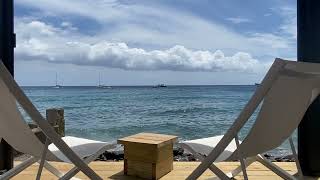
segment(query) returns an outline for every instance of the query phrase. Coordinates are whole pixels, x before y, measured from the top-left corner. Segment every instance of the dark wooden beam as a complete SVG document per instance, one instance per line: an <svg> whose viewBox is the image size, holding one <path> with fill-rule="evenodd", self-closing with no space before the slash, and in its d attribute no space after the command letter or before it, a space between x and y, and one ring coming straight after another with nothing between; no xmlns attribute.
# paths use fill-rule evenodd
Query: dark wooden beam
<svg viewBox="0 0 320 180"><path fill-rule="evenodd" d="M320 63L320 0L297 0L297 21L298 43L297 41L298 49L298 61ZM299 160L301 164L302 170L304 175L309 176L320 176L320 139L319 141L320 133L320 98L318 97L311 105L307 111L298 129L298 150Z"/></svg>
<svg viewBox="0 0 320 180"><path fill-rule="evenodd" d="M14 24L14 9L13 0L1 0L0 3L0 61L1 59L9 71L13 76L14 73L14 49L15 45ZM2 139L1 138L0 147L0 171L10 170L13 166L13 149Z"/></svg>

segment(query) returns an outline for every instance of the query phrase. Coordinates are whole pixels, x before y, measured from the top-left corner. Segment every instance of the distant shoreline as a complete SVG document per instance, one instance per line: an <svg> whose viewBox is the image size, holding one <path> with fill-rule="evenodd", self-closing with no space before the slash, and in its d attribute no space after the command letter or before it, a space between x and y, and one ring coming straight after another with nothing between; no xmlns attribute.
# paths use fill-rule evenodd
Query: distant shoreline
<svg viewBox="0 0 320 180"><path fill-rule="evenodd" d="M255 86L255 84L245 85L237 84L233 85L231 84L228 84L224 85L167 85L165 86L172 87L196 87L213 86ZM109 85L107 86L114 87L154 87L154 85ZM68 87L66 88L73 87L84 87L97 88L97 86L93 85L82 85L84 86L78 85L66 85L61 87ZM32 87L48 87L46 88L55 87L53 86L46 86L48 85L43 86L37 85L33 86L29 85L23 85L21 86L22 88L27 87L25 88Z"/></svg>

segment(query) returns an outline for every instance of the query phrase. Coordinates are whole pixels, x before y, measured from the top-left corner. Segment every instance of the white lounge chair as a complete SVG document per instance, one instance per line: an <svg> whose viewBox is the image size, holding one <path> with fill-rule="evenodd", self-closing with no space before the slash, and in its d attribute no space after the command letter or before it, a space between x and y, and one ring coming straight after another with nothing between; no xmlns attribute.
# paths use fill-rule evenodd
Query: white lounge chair
<svg viewBox="0 0 320 180"><path fill-rule="evenodd" d="M214 172L219 179L230 179L242 171L245 179L248 179L246 171L246 167L254 161L258 161L284 179L292 179L303 178L299 162L291 136L294 131L298 126L304 115L308 107L319 94L320 86L320 64L297 62L276 59L269 71L243 110L230 128L224 136L220 136L190 141L182 142L182 146L186 148L197 156L203 162L191 173L187 179L196 179L208 168ZM288 138L297 165L298 173L294 175L290 174L266 159L260 154L273 149L281 145ZM240 142L238 138L238 133L262 101L262 105L255 121L247 136ZM241 166L230 173L224 173L212 163L220 161L232 161L234 160L240 160Z"/></svg>
<svg viewBox="0 0 320 180"><path fill-rule="evenodd" d="M96 159L101 154L107 150L115 147L115 144L111 144L103 142L68 136L61 138L39 112L17 84L9 73L0 59L0 139L2 138L7 142L15 149L31 156L30 158L0 176L0 180L9 179L25 169L34 163L39 161L40 165L36 179L40 179L43 166L45 168L61 179L69 179L76 175L80 170L91 179L102 179L87 164ZM20 111L18 110L17 103L18 103L39 127L47 138L45 144L41 143L39 139L34 134L22 117ZM76 166L65 174L61 173L54 167L50 165L47 161L55 161L72 163Z"/></svg>

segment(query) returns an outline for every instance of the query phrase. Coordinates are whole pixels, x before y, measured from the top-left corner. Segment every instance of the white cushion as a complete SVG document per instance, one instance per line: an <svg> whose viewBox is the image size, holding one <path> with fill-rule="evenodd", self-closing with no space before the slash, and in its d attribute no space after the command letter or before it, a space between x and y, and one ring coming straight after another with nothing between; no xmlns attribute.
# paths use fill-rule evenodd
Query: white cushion
<svg viewBox="0 0 320 180"><path fill-rule="evenodd" d="M112 144L104 142L92 140L81 138L69 136L65 136L67 137L63 137L62 139L79 157L83 159L86 157L88 157L94 154L100 149L104 147L105 146L110 145ZM52 153L62 161L70 163L72 162L57 148L54 144L50 144L48 148Z"/></svg>
<svg viewBox="0 0 320 180"><path fill-rule="evenodd" d="M221 136L217 136L206 138L198 139L186 141L181 142L182 145L192 149L194 151L202 155L207 156L216 146L220 141L222 139L223 135L219 135ZM217 159L215 162L218 162L226 160L233 152L237 149L236 146L235 140L232 140L230 144L227 147L221 154Z"/></svg>

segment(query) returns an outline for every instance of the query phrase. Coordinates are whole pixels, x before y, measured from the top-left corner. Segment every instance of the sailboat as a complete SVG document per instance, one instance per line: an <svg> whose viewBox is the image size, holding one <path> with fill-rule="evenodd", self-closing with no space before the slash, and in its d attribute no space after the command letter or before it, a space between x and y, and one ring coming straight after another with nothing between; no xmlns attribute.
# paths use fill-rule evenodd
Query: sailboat
<svg viewBox="0 0 320 180"><path fill-rule="evenodd" d="M62 86L58 84L58 74L56 72L56 76L55 85L53 88L57 89L62 88Z"/></svg>
<svg viewBox="0 0 320 180"><path fill-rule="evenodd" d="M109 89L112 87L101 84L101 73L99 73L99 82L97 88L101 88L106 89L108 88Z"/></svg>
<svg viewBox="0 0 320 180"><path fill-rule="evenodd" d="M154 86L153 87L153 88L157 88L168 87L164 84L158 84Z"/></svg>

